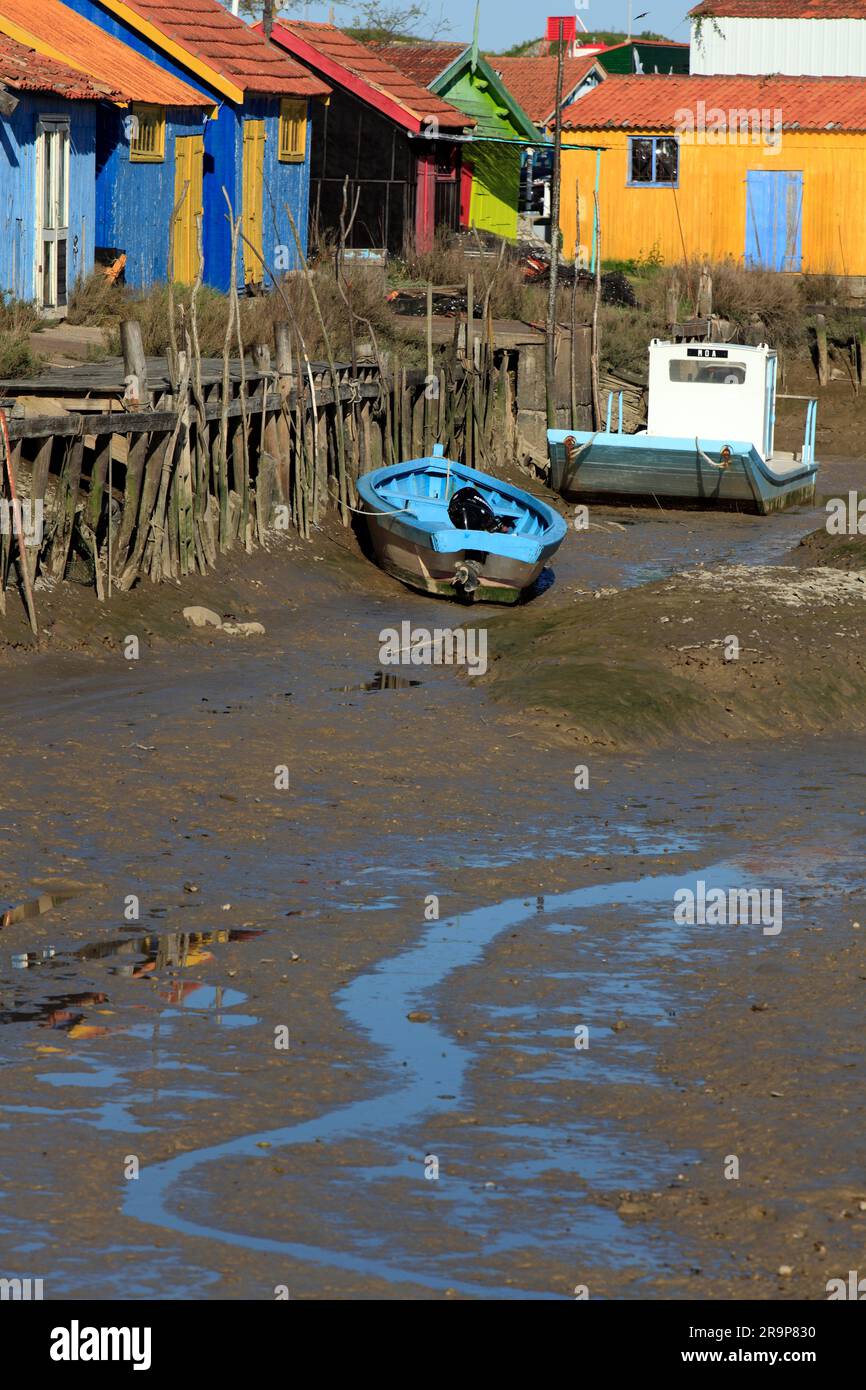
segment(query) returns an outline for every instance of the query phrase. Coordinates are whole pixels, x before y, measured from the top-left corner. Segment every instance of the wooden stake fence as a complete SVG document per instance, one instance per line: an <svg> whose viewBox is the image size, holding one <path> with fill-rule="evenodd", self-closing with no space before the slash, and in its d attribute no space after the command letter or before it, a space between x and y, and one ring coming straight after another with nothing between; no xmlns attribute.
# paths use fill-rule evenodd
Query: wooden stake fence
<svg viewBox="0 0 866 1390"><path fill-rule="evenodd" d="M211 569L222 551L266 543L269 531L293 528L306 539L332 504L343 515L359 474L402 458L427 454L440 441L448 456L492 469L516 455L516 354L494 348L487 305L486 320L465 347L440 354L434 371L400 369L383 356L374 364L309 363L287 322L276 324L274 345L252 345L253 365L236 358L201 360L194 320L179 314L177 364L145 359L137 322L122 325L123 363L91 364L27 384L28 413L9 400L7 414L12 466L25 514L31 506L26 548L29 580L70 578L93 584L100 599L147 579L153 582ZM4 525L0 550L0 586L12 574L15 539ZM32 391L37 388L49 397L45 414L33 414ZM11 514L7 469L2 484L3 515ZM48 413L55 398L63 399L64 414ZM239 315L232 326L238 342Z"/></svg>

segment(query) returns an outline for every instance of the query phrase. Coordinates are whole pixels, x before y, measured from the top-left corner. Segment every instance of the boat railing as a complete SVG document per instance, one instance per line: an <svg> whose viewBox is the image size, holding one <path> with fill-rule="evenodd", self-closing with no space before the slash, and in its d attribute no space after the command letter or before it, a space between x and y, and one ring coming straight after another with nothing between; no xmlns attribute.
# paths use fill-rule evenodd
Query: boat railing
<svg viewBox="0 0 866 1390"><path fill-rule="evenodd" d="M810 398L807 404L802 460L804 464L813 464L815 456L815 444L817 409L817 398Z"/></svg>
<svg viewBox="0 0 866 1390"><path fill-rule="evenodd" d="M804 465L812 465L815 460L815 446L817 411L817 398L786 393L780 395L777 399L806 401L806 411L803 448L802 449L801 460Z"/></svg>
<svg viewBox="0 0 866 1390"><path fill-rule="evenodd" d="M620 434L623 432L623 390L616 393L609 391L607 399L606 422L605 433L611 433L612 416L614 396L616 395L618 399L618 427L616 432Z"/></svg>

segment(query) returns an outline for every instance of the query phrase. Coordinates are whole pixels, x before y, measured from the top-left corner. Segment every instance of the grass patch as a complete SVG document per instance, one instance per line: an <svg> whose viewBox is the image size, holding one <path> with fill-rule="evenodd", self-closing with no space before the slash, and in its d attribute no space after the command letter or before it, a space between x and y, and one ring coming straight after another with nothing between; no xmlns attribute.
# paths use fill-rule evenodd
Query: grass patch
<svg viewBox="0 0 866 1390"><path fill-rule="evenodd" d="M0 301L0 377L11 378L32 375L38 368L40 360L32 349L29 337L43 325L34 306L25 302L2 297Z"/></svg>

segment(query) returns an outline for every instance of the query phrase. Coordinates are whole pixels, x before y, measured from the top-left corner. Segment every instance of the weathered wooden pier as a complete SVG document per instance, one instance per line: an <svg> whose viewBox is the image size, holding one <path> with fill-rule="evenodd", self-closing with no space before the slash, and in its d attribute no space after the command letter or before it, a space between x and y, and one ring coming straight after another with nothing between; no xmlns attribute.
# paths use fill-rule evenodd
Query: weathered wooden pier
<svg viewBox="0 0 866 1390"><path fill-rule="evenodd" d="M348 363L312 363L293 353L288 325L276 324L274 344L258 344L245 359L144 359L137 323L122 325L123 358L52 371L29 380L0 383L9 442L2 472L3 526L0 542L0 612L5 611L6 589L16 579L25 594L26 580L74 578L94 585L100 600L146 579L155 582L213 568L220 553L264 543L270 530L292 527L305 538L332 505L346 525L357 506L354 481L371 468L429 452L438 440L449 455L484 469L518 456L519 348L496 345L492 331L467 334L466 324L455 323L452 349L435 357L429 344L427 369L401 369L391 356ZM532 395L538 383L527 357L522 393ZM26 525L12 526L13 489Z"/></svg>

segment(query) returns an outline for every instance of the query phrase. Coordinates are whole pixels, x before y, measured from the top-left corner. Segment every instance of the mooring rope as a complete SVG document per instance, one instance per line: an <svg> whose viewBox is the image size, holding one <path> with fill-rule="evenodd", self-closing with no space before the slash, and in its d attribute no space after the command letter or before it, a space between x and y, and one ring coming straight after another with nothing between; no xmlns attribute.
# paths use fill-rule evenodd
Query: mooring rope
<svg viewBox="0 0 866 1390"><path fill-rule="evenodd" d="M726 461L715 462L701 449L697 435L695 441L696 449L700 458L711 467L717 470L724 470L729 466Z"/></svg>
<svg viewBox="0 0 866 1390"><path fill-rule="evenodd" d="M563 442L563 446L565 453L567 463L572 466L578 462L581 457L590 447L601 431L597 431L573 453L573 447L577 442L573 436L569 435Z"/></svg>

